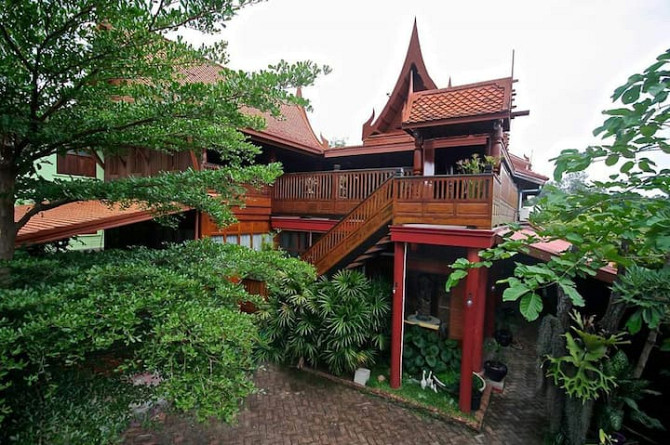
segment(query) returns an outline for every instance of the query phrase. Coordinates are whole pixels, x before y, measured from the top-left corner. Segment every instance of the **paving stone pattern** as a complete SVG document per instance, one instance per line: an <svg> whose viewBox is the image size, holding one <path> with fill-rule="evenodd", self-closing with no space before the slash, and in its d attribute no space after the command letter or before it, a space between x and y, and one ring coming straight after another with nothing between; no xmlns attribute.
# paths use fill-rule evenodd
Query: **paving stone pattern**
<svg viewBox="0 0 670 445"><path fill-rule="evenodd" d="M204 425L172 415L162 416L156 430L144 430L136 426L130 428L125 435L125 444L203 444L207 445L240 444L367 444L374 445L397 444L442 444L449 445L472 444L541 444L542 428L544 423L542 400L534 396L536 376L532 347L528 345L522 350L509 351L508 357L510 372L504 394L493 394L481 434L459 424L446 422L403 408L383 399L367 395L350 388L298 371L269 365L258 370L255 377L258 393L248 398L238 417L236 426L214 422Z"/></svg>

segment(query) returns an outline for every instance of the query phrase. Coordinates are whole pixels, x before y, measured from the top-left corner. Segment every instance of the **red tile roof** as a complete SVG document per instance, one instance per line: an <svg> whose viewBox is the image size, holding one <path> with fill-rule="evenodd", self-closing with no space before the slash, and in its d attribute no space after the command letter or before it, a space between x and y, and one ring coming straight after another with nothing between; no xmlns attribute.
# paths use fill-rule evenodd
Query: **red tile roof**
<svg viewBox="0 0 670 445"><path fill-rule="evenodd" d="M277 118L273 117L268 113L262 113L258 110L247 108L243 110L246 113L264 117L266 122L266 128L258 132L251 130L242 130L253 136L269 136L273 139L283 143L296 146L296 148L307 148L317 153L321 153L324 148L324 144L317 138L309 121L304 108L297 105L281 105L281 117Z"/></svg>
<svg viewBox="0 0 670 445"><path fill-rule="evenodd" d="M179 67L177 70L180 74L185 76L184 82L189 83L204 83L209 84L223 79L221 72L224 68L221 66L212 62L205 61L201 64L185 67Z"/></svg>
<svg viewBox="0 0 670 445"><path fill-rule="evenodd" d="M551 257L556 256L568 250L573 245L569 242L561 239L544 242L537 242L532 244L527 255L547 262ZM617 268L611 264L600 269L595 278L605 282L612 283L616 277L617 273ZM514 240L523 240L529 237L538 235L532 228L528 227L520 230L512 234L511 238ZM497 235L500 240L507 229L500 229Z"/></svg>
<svg viewBox="0 0 670 445"><path fill-rule="evenodd" d="M530 177L529 179L533 180L533 179L541 181L543 183L549 180L549 178L543 175L532 170L530 160L524 156L523 158L515 155L511 153L509 153L510 158L515 174Z"/></svg>
<svg viewBox="0 0 670 445"><path fill-rule="evenodd" d="M317 138L310 124L304 108L297 105L285 105L280 106L282 117L276 118L267 113L262 113L257 110L245 107L242 112L264 117L266 121L266 128L260 132L243 130L248 134L259 136L268 135L279 139L283 142L301 148L306 147L320 152L324 148L324 144ZM213 83L222 78L221 73L222 67L211 62L205 62L200 65L179 68L179 72L185 76L185 82L192 82Z"/></svg>
<svg viewBox="0 0 670 445"><path fill-rule="evenodd" d="M99 230L117 227L151 219L155 216L138 204L123 208L117 204L109 206L99 201L85 201L72 203L39 213L31 218L26 225L21 228L16 239L17 245L49 242ZM15 206L15 221L19 220L32 206L28 205Z"/></svg>
<svg viewBox="0 0 670 445"><path fill-rule="evenodd" d="M512 77L442 89L413 92L410 96L403 115L403 126L438 121L442 121L460 118L483 116L510 112L511 108Z"/></svg>

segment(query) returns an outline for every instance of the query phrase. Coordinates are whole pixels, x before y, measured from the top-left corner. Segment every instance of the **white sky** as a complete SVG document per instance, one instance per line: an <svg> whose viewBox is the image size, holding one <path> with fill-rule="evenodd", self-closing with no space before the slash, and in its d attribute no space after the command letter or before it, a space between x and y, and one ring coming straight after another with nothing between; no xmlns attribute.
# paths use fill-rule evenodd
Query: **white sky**
<svg viewBox="0 0 670 445"><path fill-rule="evenodd" d="M222 35L229 43L230 67L254 71L282 59L293 61L309 59L332 67L333 73L319 79L314 86L303 90L315 109L309 116L316 133L329 138L346 138L349 146L360 143L362 125L369 117L373 107L379 113L395 83L407 50L413 21L416 16L425 63L437 87L446 87L450 75L455 85L508 76L511 68L511 51L516 50L515 77L520 80L516 85L516 110L530 109L531 115L512 121L511 152L532 156L535 170L550 176L553 169L548 160L565 148L580 148L594 142L590 132L603 121L601 111L610 107L611 92L632 74L642 70L652 63L655 57L670 46L670 0L531 0L527 1L441 0L272 0L246 9L228 24Z"/></svg>

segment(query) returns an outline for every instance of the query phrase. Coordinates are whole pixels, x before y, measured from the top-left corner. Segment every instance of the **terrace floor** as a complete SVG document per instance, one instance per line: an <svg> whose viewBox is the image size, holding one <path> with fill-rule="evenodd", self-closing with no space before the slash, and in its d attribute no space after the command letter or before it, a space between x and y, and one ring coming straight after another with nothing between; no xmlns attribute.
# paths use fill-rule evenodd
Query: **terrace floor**
<svg viewBox="0 0 670 445"><path fill-rule="evenodd" d="M258 370L255 377L258 393L248 398L238 417L237 425L228 425L216 422L204 425L172 415L162 417L158 429L149 431L132 426L125 434L124 443L128 445L171 444L358 444L506 444L541 445L544 420L543 399L535 395L537 378L533 344L522 340L523 349L508 351L509 372L504 393L492 396L481 433L477 433L457 423L449 423L403 408L385 400L367 395L350 388L298 371L269 365Z"/></svg>

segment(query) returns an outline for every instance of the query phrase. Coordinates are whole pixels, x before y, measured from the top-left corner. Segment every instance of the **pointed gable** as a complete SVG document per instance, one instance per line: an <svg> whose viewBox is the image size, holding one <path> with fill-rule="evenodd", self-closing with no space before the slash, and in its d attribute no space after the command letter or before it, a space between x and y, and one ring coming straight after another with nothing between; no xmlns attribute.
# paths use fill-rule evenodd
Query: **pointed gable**
<svg viewBox="0 0 670 445"><path fill-rule="evenodd" d="M363 124L362 135L364 145L370 142L369 138L377 135L397 132L401 130L402 112L410 91L421 91L438 88L430 77L424 63L419 41L417 25L415 20L405 60L394 88L383 110L374 122L374 112L369 120Z"/></svg>

